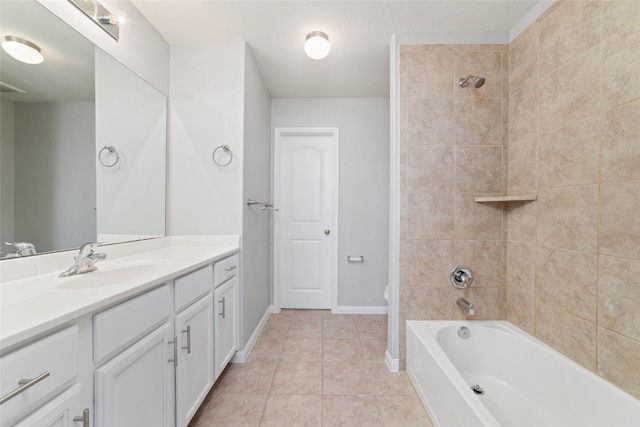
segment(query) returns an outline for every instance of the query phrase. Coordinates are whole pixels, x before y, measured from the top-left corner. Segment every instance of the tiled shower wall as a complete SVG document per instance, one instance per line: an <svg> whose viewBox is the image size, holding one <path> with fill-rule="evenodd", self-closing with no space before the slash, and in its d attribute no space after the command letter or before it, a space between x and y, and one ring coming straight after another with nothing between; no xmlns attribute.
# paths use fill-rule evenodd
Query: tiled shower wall
<svg viewBox="0 0 640 427"><path fill-rule="evenodd" d="M640 398L640 220L640 1L568 1L557 3L516 39L510 46L508 193L536 192L539 198L536 202L508 204L507 291L508 319L571 358Z"/></svg>
<svg viewBox="0 0 640 427"><path fill-rule="evenodd" d="M476 306L476 319L501 319L506 317L504 275L506 240L506 220L501 204L482 204L473 202L476 196L501 195L506 188L506 130L508 45L435 45L431 46L401 46L400 54L401 118L401 166L400 311L400 325L407 319L464 319L466 314L456 305L456 298L465 294L449 284L449 273L455 265L465 265L473 271L475 280L465 297ZM457 80L470 74L484 76L487 83L480 89L458 87ZM400 361L404 361L405 327L400 327Z"/></svg>

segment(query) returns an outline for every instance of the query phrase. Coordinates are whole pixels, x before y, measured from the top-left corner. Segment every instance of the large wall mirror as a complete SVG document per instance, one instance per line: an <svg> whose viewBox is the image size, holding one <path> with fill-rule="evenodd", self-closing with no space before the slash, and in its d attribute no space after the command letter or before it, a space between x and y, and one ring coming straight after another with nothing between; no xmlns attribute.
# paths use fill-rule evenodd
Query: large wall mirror
<svg viewBox="0 0 640 427"><path fill-rule="evenodd" d="M0 258L16 257L16 248L4 242L30 242L38 253L75 248L88 241L117 242L165 236L166 134L166 97L35 1L1 1L0 6L0 25L2 40L7 36L21 37L39 46L45 59L41 64L24 64L2 50L0 58L0 244Z"/></svg>

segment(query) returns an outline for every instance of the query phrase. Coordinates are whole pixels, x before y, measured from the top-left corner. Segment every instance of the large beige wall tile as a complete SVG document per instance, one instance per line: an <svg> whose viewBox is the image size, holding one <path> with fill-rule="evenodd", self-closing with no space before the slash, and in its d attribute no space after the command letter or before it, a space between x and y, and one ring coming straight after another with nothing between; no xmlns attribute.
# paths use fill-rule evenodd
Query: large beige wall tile
<svg viewBox="0 0 640 427"><path fill-rule="evenodd" d="M407 235L409 239L453 239L453 193L409 193L408 198L408 214Z"/></svg>
<svg viewBox="0 0 640 427"><path fill-rule="evenodd" d="M486 100L460 100L455 102L455 143L459 145L502 145L502 99L488 99Z"/></svg>
<svg viewBox="0 0 640 427"><path fill-rule="evenodd" d="M603 105L609 108L613 108L622 104L640 99L640 50L637 46L633 48L628 48L618 49L604 55L602 63L602 89Z"/></svg>
<svg viewBox="0 0 640 427"><path fill-rule="evenodd" d="M629 258L640 259L640 181L621 182L600 184L600 218L599 231L600 253L610 255Z"/></svg>
<svg viewBox="0 0 640 427"><path fill-rule="evenodd" d="M601 116L597 115L565 127L541 134L539 138L538 149L538 189L599 183L599 160L601 129Z"/></svg>
<svg viewBox="0 0 640 427"><path fill-rule="evenodd" d="M534 24L528 28L510 45L509 54L509 91L519 91L538 80L538 57L539 35L539 25Z"/></svg>
<svg viewBox="0 0 640 427"><path fill-rule="evenodd" d="M412 99L408 101L408 143L412 145L423 144L433 144L440 145L453 144L454 138L453 119L454 115L453 104L453 95L448 99L444 98L434 99Z"/></svg>
<svg viewBox="0 0 640 427"><path fill-rule="evenodd" d="M590 322L566 312L551 305L536 301L536 309L535 332L536 337L558 350L578 363L591 370L596 371L596 327L595 323Z"/></svg>
<svg viewBox="0 0 640 427"><path fill-rule="evenodd" d="M598 281L598 325L602 326L634 339L640 342L640 311L637 306L640 301L640 262L626 259L601 256L600 259Z"/></svg>
<svg viewBox="0 0 640 427"><path fill-rule="evenodd" d="M409 146L408 151L408 184L410 192L438 192L453 191L454 177L454 152L452 146L422 146Z"/></svg>
<svg viewBox="0 0 640 427"><path fill-rule="evenodd" d="M603 98L605 106L612 107L635 100L640 98L640 51L638 47L640 43L640 2L634 0L630 1L622 1L605 1L603 8Z"/></svg>
<svg viewBox="0 0 640 427"><path fill-rule="evenodd" d="M509 241L514 241L535 244L537 237L537 206L536 202L511 202L507 204L507 237Z"/></svg>
<svg viewBox="0 0 640 427"><path fill-rule="evenodd" d="M411 287L442 286L446 286L449 282L449 278L448 274L453 267L453 242L449 240L413 240L407 243L407 285Z"/></svg>
<svg viewBox="0 0 640 427"><path fill-rule="evenodd" d="M455 242L454 255L455 265L466 266L472 271L474 279L472 284L473 288L479 287L496 286L502 286L502 264L501 259L502 241L457 240Z"/></svg>
<svg viewBox="0 0 640 427"><path fill-rule="evenodd" d="M507 319L528 332L533 333L535 329L535 264L536 251L535 246L513 242L508 242L507 247L507 258L506 262L507 266L506 284L507 296Z"/></svg>
<svg viewBox="0 0 640 427"><path fill-rule="evenodd" d="M502 192L502 146L455 146L455 166L454 171L455 179L454 190L460 192Z"/></svg>
<svg viewBox="0 0 640 427"><path fill-rule="evenodd" d="M501 209L497 208L492 204L476 203L473 199L477 196L472 193L456 193L454 196L454 235L456 240L501 240L502 226L502 214Z"/></svg>
<svg viewBox="0 0 640 427"><path fill-rule="evenodd" d="M601 180L604 182L634 180L640 180L640 100L607 112L604 116L601 156Z"/></svg>
<svg viewBox="0 0 640 427"><path fill-rule="evenodd" d="M406 65L407 69L407 96L422 99L435 99L451 97L454 89L455 79L454 66L454 52L449 52L428 50L424 49L407 55Z"/></svg>
<svg viewBox="0 0 640 427"><path fill-rule="evenodd" d="M604 328L598 328L598 373L602 376L637 398L640 399L640 368L640 342L628 338L610 331Z"/></svg>
<svg viewBox="0 0 640 427"><path fill-rule="evenodd" d="M600 91L596 89L600 84L600 61L601 51L600 46L596 46L577 58L565 64L554 72L540 77L538 98L539 108L538 116L540 129L550 130L564 126L570 122L577 121L595 115L600 109Z"/></svg>
<svg viewBox="0 0 640 427"><path fill-rule="evenodd" d="M528 190L536 190L537 164L537 138L534 136L527 138L521 139L517 137L509 139L509 148L507 153L508 159L508 188L509 192Z"/></svg>
<svg viewBox="0 0 640 427"><path fill-rule="evenodd" d="M565 2L540 23L540 47L539 68L541 75L545 75L571 60L586 50L593 47L601 42L602 1L579 1L574 0Z"/></svg>
<svg viewBox="0 0 640 427"><path fill-rule="evenodd" d="M582 186L543 190L538 191L538 214L537 242L542 245L553 247L577 250L587 252L596 252L597 246L597 218L598 190L597 184L596 185Z"/></svg>
<svg viewBox="0 0 640 427"><path fill-rule="evenodd" d="M454 292L452 286L447 287L410 288L408 288L406 317L408 321L416 319L425 320L448 320L452 319L452 306L451 302Z"/></svg>
<svg viewBox="0 0 640 427"><path fill-rule="evenodd" d="M519 91L512 91L509 100L508 118L509 122L509 140L516 138L520 140L536 136L537 130L537 94L538 85L537 81L531 81L530 84L524 87Z"/></svg>
<svg viewBox="0 0 640 427"><path fill-rule="evenodd" d="M597 258L596 254L549 248L538 246L536 257L536 296L541 302L559 307L570 313L595 323L596 316Z"/></svg>

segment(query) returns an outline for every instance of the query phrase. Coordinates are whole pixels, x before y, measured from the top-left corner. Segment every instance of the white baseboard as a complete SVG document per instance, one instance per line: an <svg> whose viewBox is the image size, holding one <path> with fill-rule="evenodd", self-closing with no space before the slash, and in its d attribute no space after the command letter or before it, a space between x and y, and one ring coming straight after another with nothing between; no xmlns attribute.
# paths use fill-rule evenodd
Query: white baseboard
<svg viewBox="0 0 640 427"><path fill-rule="evenodd" d="M263 316L250 338L243 350L240 350L236 352L231 360L231 363L244 363L247 361L250 354L266 322L273 310L273 306L269 306Z"/></svg>
<svg viewBox="0 0 640 427"><path fill-rule="evenodd" d="M396 359L392 358L388 350L386 350L385 353L385 362L390 372L399 372L399 359Z"/></svg>
<svg viewBox="0 0 640 427"><path fill-rule="evenodd" d="M335 312L337 314L388 314L388 306L338 306Z"/></svg>

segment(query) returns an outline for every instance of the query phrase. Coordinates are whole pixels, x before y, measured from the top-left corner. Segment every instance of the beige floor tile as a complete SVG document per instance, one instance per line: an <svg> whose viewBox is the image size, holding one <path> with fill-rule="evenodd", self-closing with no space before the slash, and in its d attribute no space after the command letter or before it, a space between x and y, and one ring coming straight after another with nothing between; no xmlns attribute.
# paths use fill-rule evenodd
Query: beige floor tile
<svg viewBox="0 0 640 427"><path fill-rule="evenodd" d="M385 362L385 353L387 344L386 340L361 340L361 345L363 352L363 360L372 362L383 363Z"/></svg>
<svg viewBox="0 0 640 427"><path fill-rule="evenodd" d="M272 395L268 397L260 425L262 427L279 427L283 426L310 427L322 425L322 395Z"/></svg>
<svg viewBox="0 0 640 427"><path fill-rule="evenodd" d="M380 409L387 426L433 426L421 402L417 396L377 396Z"/></svg>
<svg viewBox="0 0 640 427"><path fill-rule="evenodd" d="M347 427L361 427L365 426L370 427L385 426L384 420L381 417L381 412L375 396L361 395L363 396L323 396L323 426L328 427L336 426Z"/></svg>
<svg viewBox="0 0 640 427"><path fill-rule="evenodd" d="M322 339L323 333L323 325L321 321L310 321L306 322L292 321L289 327L286 335L287 339Z"/></svg>
<svg viewBox="0 0 640 427"><path fill-rule="evenodd" d="M281 360L279 363L274 376L270 391L271 394L322 394L322 362L293 362Z"/></svg>
<svg viewBox="0 0 640 427"><path fill-rule="evenodd" d="M278 360L282 354L285 341L285 339L281 337L266 337L260 336L256 342L249 356L249 362L269 360Z"/></svg>
<svg viewBox="0 0 640 427"><path fill-rule="evenodd" d="M289 361L312 362L321 362L323 355L323 341L319 339L289 339L285 341L284 348L280 358L282 360Z"/></svg>
<svg viewBox="0 0 640 427"><path fill-rule="evenodd" d="M197 419L192 420L189 427L230 426L257 426L260 422L267 398L267 394L223 394L215 394L204 409L198 415Z"/></svg>
<svg viewBox="0 0 640 427"><path fill-rule="evenodd" d="M385 364L373 363L368 364L370 375L374 385L375 394L380 395L409 396L415 396L416 392L406 372L407 371L393 372L389 371Z"/></svg>
<svg viewBox="0 0 640 427"><path fill-rule="evenodd" d="M323 339L329 339L333 340L338 339L350 339L354 340L358 339L358 335L355 322L353 319L329 320L325 319L323 322Z"/></svg>
<svg viewBox="0 0 640 427"><path fill-rule="evenodd" d="M276 370L277 360L265 360L263 361L253 361L249 363L239 364L231 364L221 377L218 379L214 388L214 393L268 393L272 381Z"/></svg>
<svg viewBox="0 0 640 427"><path fill-rule="evenodd" d="M325 339L323 342L323 356L322 360L325 362L341 362L356 363L362 361L363 357L363 352L359 340L333 340Z"/></svg>
<svg viewBox="0 0 640 427"><path fill-rule="evenodd" d="M370 377L367 364L361 363L325 363L323 365L323 380L322 387L324 395L363 395L372 393L373 388L373 384Z"/></svg>

